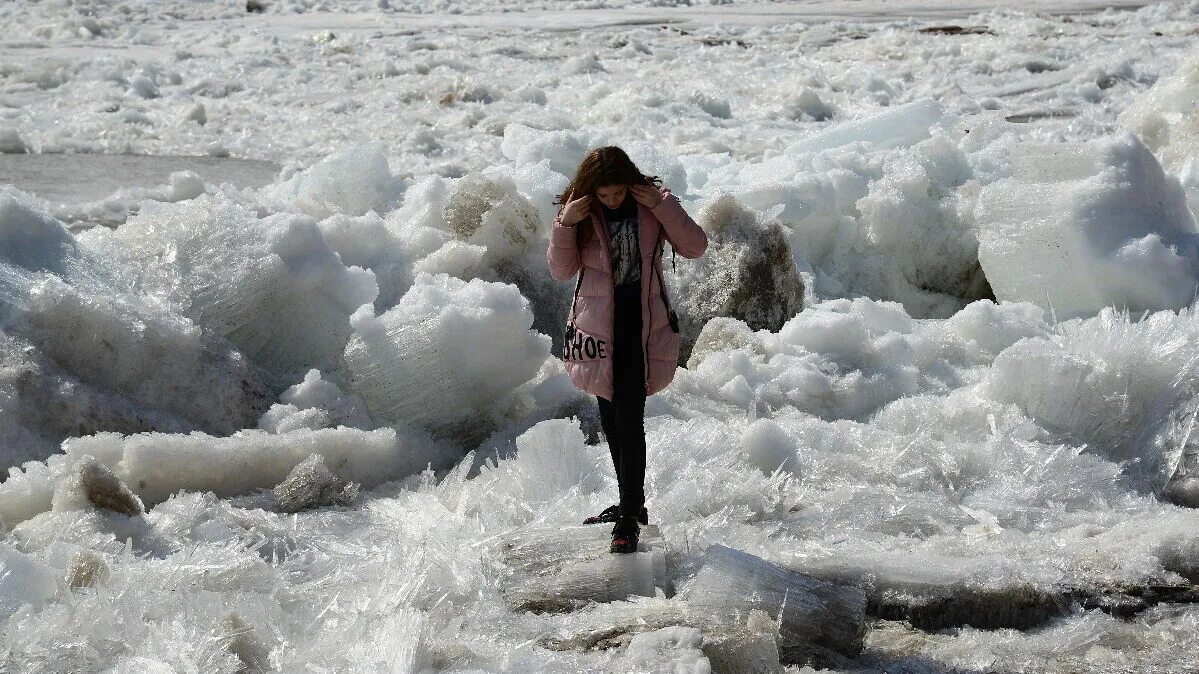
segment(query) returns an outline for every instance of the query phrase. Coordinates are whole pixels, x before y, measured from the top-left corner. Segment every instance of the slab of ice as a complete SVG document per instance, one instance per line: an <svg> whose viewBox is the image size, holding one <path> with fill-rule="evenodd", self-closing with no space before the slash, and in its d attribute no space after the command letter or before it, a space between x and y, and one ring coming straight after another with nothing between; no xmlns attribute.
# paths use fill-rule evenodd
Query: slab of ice
<svg viewBox="0 0 1199 674"><path fill-rule="evenodd" d="M794 155L831 149L858 142L869 143L880 149L909 146L929 137L931 128L942 120L944 112L940 104L930 99L924 99L891 108L864 118L838 124L790 145L785 150L786 154Z"/></svg>
<svg viewBox="0 0 1199 674"><path fill-rule="evenodd" d="M420 274L414 285L394 308L376 318L365 318L358 323L344 354L351 389L363 398L373 419L383 422L401 421L445 437L480 439L488 430L488 412L501 397L533 376L549 354L549 338L528 329L533 319L528 302L514 286L478 280L467 282L445 275Z"/></svg>
<svg viewBox="0 0 1199 674"><path fill-rule="evenodd" d="M63 445L63 454L51 456L45 463L29 462L21 469L10 469L8 478L0 487L0 514L9 527L50 508L55 484L89 454L118 477L148 505L160 503L179 490L213 492L221 496L233 496L271 488L281 482L291 470L314 453L319 454L340 477L369 488L419 472L429 466L446 467L461 457L458 451L435 442L416 432L401 433L392 428L368 431L346 428L313 430L300 430L281 435L255 430L243 431L229 437L213 437L202 433L182 434L149 433L126 436L110 432L70 440Z"/></svg>
<svg viewBox="0 0 1199 674"><path fill-rule="evenodd" d="M38 607L57 594L57 584L53 575L49 569L35 559L19 551L7 543L0 543L0 617L6 618L24 605Z"/></svg>
<svg viewBox="0 0 1199 674"><path fill-rule="evenodd" d="M1137 322L1107 308L1091 321L1065 323L1054 337L1020 341L998 355L982 383L981 391L991 399L1014 403L1043 429L1062 441L1115 461L1126 462L1121 468L1139 489L1160 489L1169 481L1172 468L1177 464L1177 452L1188 443L1185 430L1177 425L1192 408L1199 363L1196 326L1192 313L1157 312Z"/></svg>
<svg viewBox="0 0 1199 674"><path fill-rule="evenodd" d="M748 617L750 610L759 609L779 622L779 651L783 662L788 664L834 662L839 658L856 656L862 648L866 596L860 588L834 584L777 566L747 553L715 544L706 553L703 566L683 596L691 606L702 606L714 612Z"/></svg>
<svg viewBox="0 0 1199 674"><path fill-rule="evenodd" d="M403 192L403 183L392 176L382 145L372 144L349 147L327 157L312 167L295 175L285 182L263 189L263 200L322 219L336 214L363 215L371 211L384 214Z"/></svg>
<svg viewBox="0 0 1199 674"><path fill-rule="evenodd" d="M1149 150L1130 133L1085 145L1030 148L1013 153L1013 177L993 183L982 190L976 212L980 239L979 259L999 300L1033 302L1063 318L1095 313L1105 305L1136 311L1183 308L1193 299L1199 279L1199 249L1195 224L1178 181L1165 174Z"/></svg>
<svg viewBox="0 0 1199 674"><path fill-rule="evenodd" d="M642 526L637 553L615 554L609 552L611 535L609 526L557 526L531 525L505 534L506 541L499 545L498 552L501 562L511 570L502 590L506 601L517 611L567 611L590 602L608 602L627 599L631 596L655 596L656 592L666 587L664 544L656 526Z"/></svg>
<svg viewBox="0 0 1199 674"><path fill-rule="evenodd" d="M95 254L26 196L9 189L0 191L0 249L14 254L8 260L0 256L0 318L5 328L0 337L0 391L10 404L0 407L0 431L10 457L44 458L48 448L67 436L107 430L130 432L149 430L182 431L198 428L216 433L230 433L264 411L269 389L263 375L221 339L203 333L197 326L158 301L130 288L117 269L116 260Z"/></svg>

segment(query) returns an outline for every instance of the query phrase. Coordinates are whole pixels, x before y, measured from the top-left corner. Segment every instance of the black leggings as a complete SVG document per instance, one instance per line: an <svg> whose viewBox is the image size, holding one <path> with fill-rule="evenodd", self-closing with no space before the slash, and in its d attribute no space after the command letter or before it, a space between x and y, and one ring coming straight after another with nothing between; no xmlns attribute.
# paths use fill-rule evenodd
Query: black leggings
<svg viewBox="0 0 1199 674"><path fill-rule="evenodd" d="M608 442L619 486L619 514L636 517L644 503L644 484L646 465L646 446L644 426L644 414L646 398L639 282L617 286L615 296L613 360L614 376L614 394L612 402L597 396L602 428Z"/></svg>

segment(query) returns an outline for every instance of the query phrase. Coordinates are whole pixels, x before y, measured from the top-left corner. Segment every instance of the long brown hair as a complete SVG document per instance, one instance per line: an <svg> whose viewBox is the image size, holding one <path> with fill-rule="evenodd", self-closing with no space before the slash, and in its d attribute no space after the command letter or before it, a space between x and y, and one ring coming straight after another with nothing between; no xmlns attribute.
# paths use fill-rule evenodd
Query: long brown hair
<svg viewBox="0 0 1199 674"><path fill-rule="evenodd" d="M591 150L584 158L577 169L576 174L563 193L556 198L554 203L563 206L571 195L576 199L586 195L594 196L598 188L610 185L659 185L662 181L656 176L647 176L642 174L625 152L621 148L614 146L605 146ZM579 226L577 232L577 242L581 249L594 234L592 227Z"/></svg>

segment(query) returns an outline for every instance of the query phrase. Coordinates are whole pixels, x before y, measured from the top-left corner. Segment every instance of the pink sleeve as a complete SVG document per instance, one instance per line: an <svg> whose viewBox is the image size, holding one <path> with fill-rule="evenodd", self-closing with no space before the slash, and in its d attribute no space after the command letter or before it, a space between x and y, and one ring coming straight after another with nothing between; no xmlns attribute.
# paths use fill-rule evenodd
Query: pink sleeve
<svg viewBox="0 0 1199 674"><path fill-rule="evenodd" d="M575 229L578 225L567 227L561 225L557 215L553 222L550 234L550 241L547 251L547 260L551 276L556 280L562 281L573 277L581 267Z"/></svg>
<svg viewBox="0 0 1199 674"><path fill-rule="evenodd" d="M651 210L661 223L666 237L678 254L688 258L698 258L704 254L708 241L706 233L685 211L678 198L667 189L661 188L663 200Z"/></svg>

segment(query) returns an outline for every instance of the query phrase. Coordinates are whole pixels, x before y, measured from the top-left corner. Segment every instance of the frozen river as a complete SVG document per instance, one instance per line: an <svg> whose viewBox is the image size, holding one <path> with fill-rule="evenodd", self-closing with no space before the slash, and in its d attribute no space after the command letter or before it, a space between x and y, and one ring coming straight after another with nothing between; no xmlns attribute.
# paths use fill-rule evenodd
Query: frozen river
<svg viewBox="0 0 1199 674"><path fill-rule="evenodd" d="M69 4L15 1L0 10L0 312L0 460L11 469L0 489L0 669L5 671L800 672L1167 672L1199 670L1199 443L1199 321L1190 307L1199 283L1199 136L1196 132L1199 8L1194 2L638 2L283 0L256 3L119 0ZM605 553L607 530L577 525L612 502L616 484L592 399L573 389L554 350L574 284L551 280L544 261L554 200L589 147L622 145L644 171L661 177L710 236L706 256L670 267L665 280L680 317L686 368L646 405L649 519L642 552L617 559Z"/></svg>

